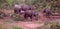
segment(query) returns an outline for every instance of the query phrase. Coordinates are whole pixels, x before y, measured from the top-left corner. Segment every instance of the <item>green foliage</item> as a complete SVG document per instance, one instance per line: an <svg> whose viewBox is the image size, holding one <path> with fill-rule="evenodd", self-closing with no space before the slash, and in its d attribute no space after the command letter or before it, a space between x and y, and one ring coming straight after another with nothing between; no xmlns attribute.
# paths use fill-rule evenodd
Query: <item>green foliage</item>
<svg viewBox="0 0 60 29"><path fill-rule="evenodd" d="M25 0L25 3L29 5L32 5L34 1L35 0Z"/></svg>
<svg viewBox="0 0 60 29"><path fill-rule="evenodd" d="M7 4L12 5L12 3L15 1L13 0L6 0Z"/></svg>
<svg viewBox="0 0 60 29"><path fill-rule="evenodd" d="M0 0L0 5L1 7L0 8L4 8L5 6L7 7L9 7L7 6L12 7L12 5L14 1L15 0Z"/></svg>
<svg viewBox="0 0 60 29"><path fill-rule="evenodd" d="M45 1L43 0L35 0L36 4L37 2L42 3Z"/></svg>
<svg viewBox="0 0 60 29"><path fill-rule="evenodd" d="M58 1L60 0L56 0L54 1Z"/></svg>
<svg viewBox="0 0 60 29"><path fill-rule="evenodd" d="M10 8L14 7L12 5L15 3L20 3L18 4L23 3L31 5L35 5L36 3L37 6L35 10L41 10L46 7L49 7L50 8L52 13L57 12L53 9L55 9L54 6L53 8L54 4L53 5L50 3L53 1L55 3L56 1L56 3L60 1L58 0L4 0L0 0L0 8L4 8L9 7ZM58 13L60 13L60 10L58 10ZM57 5L59 5L58 3ZM49 3L48 4L48 2L49 2ZM50 7L50 5L51 5L51 6ZM58 7L58 9L59 9L59 8Z"/></svg>
<svg viewBox="0 0 60 29"><path fill-rule="evenodd" d="M4 0L0 0L0 8L1 8L5 7L3 6L7 4L5 2L7 1Z"/></svg>
<svg viewBox="0 0 60 29"><path fill-rule="evenodd" d="M48 5L45 3L44 2L42 6L45 7Z"/></svg>
<svg viewBox="0 0 60 29"><path fill-rule="evenodd" d="M0 0L0 4L1 3L7 2L4 0Z"/></svg>

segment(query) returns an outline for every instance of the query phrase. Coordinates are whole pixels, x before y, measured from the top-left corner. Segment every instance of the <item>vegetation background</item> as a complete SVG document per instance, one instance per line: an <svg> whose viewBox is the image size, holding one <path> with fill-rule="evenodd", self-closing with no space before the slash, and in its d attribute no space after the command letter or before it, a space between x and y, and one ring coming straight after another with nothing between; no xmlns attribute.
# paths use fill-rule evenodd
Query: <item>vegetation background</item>
<svg viewBox="0 0 60 29"><path fill-rule="evenodd" d="M20 4L23 3L30 5L33 5L34 6L34 10L39 10L37 11L41 10L40 11L44 8L48 8L51 9L52 14L53 13L58 12L56 13L60 13L60 7L59 9L60 1L60 0L0 0L0 9L13 9L13 4L18 3ZM57 5L59 6L56 6Z"/></svg>

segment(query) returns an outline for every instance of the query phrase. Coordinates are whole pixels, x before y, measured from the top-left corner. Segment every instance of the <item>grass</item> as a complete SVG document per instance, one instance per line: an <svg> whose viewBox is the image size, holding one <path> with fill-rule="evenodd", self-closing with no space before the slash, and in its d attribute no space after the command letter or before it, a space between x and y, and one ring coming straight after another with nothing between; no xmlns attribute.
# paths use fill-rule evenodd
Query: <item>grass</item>
<svg viewBox="0 0 60 29"><path fill-rule="evenodd" d="M2 29L2 25L0 23L0 29Z"/></svg>
<svg viewBox="0 0 60 29"><path fill-rule="evenodd" d="M24 28L20 27L15 26L15 27L12 28L14 29L22 29Z"/></svg>
<svg viewBox="0 0 60 29"><path fill-rule="evenodd" d="M60 29L60 23L57 23L56 26L58 29Z"/></svg>
<svg viewBox="0 0 60 29"><path fill-rule="evenodd" d="M36 29L41 29L41 27L37 27Z"/></svg>

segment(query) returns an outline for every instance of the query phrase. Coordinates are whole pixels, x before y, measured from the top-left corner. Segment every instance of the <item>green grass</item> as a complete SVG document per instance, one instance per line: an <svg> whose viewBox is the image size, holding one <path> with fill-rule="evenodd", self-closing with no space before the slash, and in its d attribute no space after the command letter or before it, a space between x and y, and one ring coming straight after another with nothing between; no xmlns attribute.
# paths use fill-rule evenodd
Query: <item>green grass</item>
<svg viewBox="0 0 60 29"><path fill-rule="evenodd" d="M57 22L56 27L60 29L60 23L58 23Z"/></svg>
<svg viewBox="0 0 60 29"><path fill-rule="evenodd" d="M0 29L2 29L2 25L0 23Z"/></svg>
<svg viewBox="0 0 60 29"><path fill-rule="evenodd" d="M14 29L24 29L21 27L16 26L14 27L12 28Z"/></svg>

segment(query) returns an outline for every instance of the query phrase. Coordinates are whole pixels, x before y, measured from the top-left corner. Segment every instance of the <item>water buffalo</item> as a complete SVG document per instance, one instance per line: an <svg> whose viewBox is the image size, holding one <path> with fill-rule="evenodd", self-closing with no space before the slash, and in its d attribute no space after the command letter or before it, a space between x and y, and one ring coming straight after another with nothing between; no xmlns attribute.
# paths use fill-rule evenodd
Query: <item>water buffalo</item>
<svg viewBox="0 0 60 29"><path fill-rule="evenodd" d="M29 5L23 5L22 8L23 11L29 10L33 10L33 7Z"/></svg>
<svg viewBox="0 0 60 29"><path fill-rule="evenodd" d="M46 7L43 11L44 14L45 12L45 16L50 16L51 15L51 11L48 9Z"/></svg>
<svg viewBox="0 0 60 29"><path fill-rule="evenodd" d="M14 12L16 13L20 13L21 11L22 9L22 11L31 10L33 9L33 7L26 4L18 4L20 5L16 4L14 6Z"/></svg>
<svg viewBox="0 0 60 29"><path fill-rule="evenodd" d="M24 12L24 17L26 20L29 16L31 19L32 20L34 16L37 21L38 19L38 13L34 11L30 10L28 10Z"/></svg>
<svg viewBox="0 0 60 29"><path fill-rule="evenodd" d="M21 10L21 6L17 4L15 4L14 7L14 13L19 13Z"/></svg>

